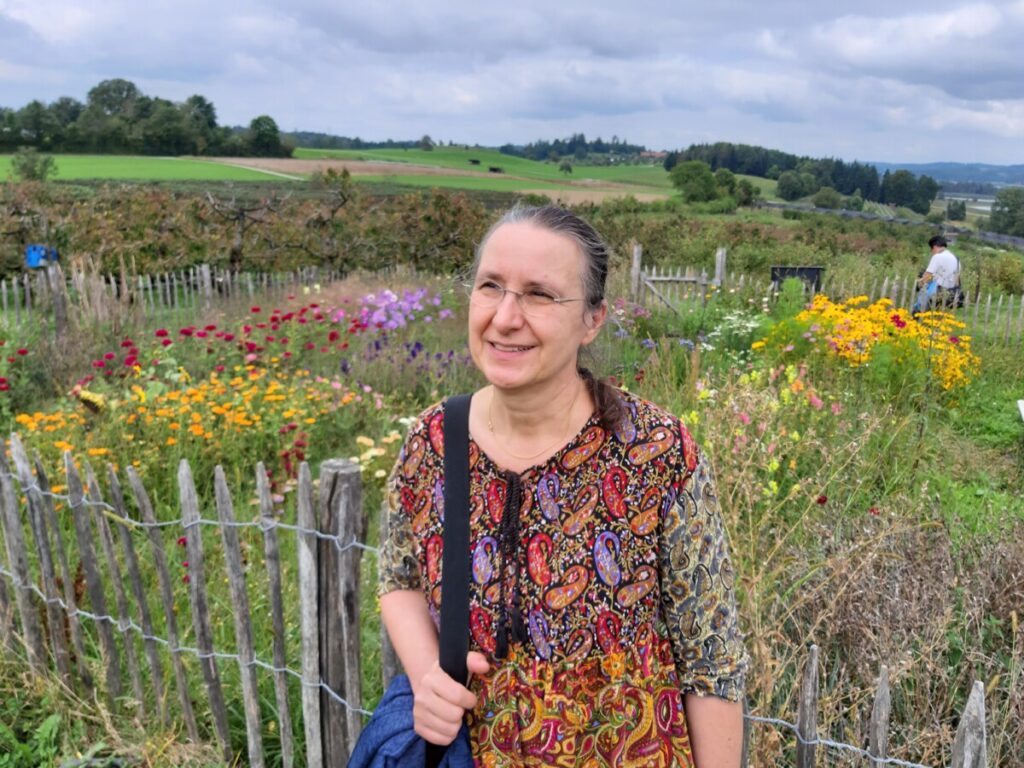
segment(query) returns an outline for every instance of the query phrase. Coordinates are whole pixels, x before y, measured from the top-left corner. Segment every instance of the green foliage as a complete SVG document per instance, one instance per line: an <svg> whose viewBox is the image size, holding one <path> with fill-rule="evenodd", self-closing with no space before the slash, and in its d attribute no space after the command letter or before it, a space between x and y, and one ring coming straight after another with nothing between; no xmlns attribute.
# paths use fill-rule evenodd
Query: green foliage
<svg viewBox="0 0 1024 768"><path fill-rule="evenodd" d="M688 161L676 165L669 174L674 186L678 189L686 202L701 202L713 200L717 197L716 182L715 177L710 168L707 164L699 161Z"/></svg>
<svg viewBox="0 0 1024 768"><path fill-rule="evenodd" d="M736 197L737 205L742 206L752 206L761 196L761 189L746 178L739 180L736 186Z"/></svg>
<svg viewBox="0 0 1024 768"><path fill-rule="evenodd" d="M11 159L11 172L22 181L32 181L45 182L57 173L57 166L52 156L40 154L34 147L22 147Z"/></svg>
<svg viewBox="0 0 1024 768"><path fill-rule="evenodd" d="M995 232L1024 238L1024 187L1007 187L998 192L992 206L989 221L989 228Z"/></svg>
<svg viewBox="0 0 1024 768"><path fill-rule="evenodd" d="M841 195L832 187L823 187L815 193L812 199L812 203L816 208L837 209L841 207L843 200Z"/></svg>
<svg viewBox="0 0 1024 768"><path fill-rule="evenodd" d="M967 208L965 200L956 200L950 199L947 203L946 218L951 221L964 221L967 216Z"/></svg>
<svg viewBox="0 0 1024 768"><path fill-rule="evenodd" d="M777 186L777 193L783 200L792 201L811 193L815 190L808 188L807 180L795 171L786 171L779 175Z"/></svg>

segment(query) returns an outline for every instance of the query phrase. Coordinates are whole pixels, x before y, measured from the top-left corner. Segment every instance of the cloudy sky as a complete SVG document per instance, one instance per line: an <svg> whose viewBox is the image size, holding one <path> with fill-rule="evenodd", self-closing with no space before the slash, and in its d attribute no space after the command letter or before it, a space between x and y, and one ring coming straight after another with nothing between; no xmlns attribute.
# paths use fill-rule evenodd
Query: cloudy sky
<svg viewBox="0 0 1024 768"><path fill-rule="evenodd" d="M179 100L198 92L215 103L220 124L247 124L256 114L270 113L284 130L313 130L377 140L430 135L436 140L495 145L584 133L666 149L719 140L757 144L802 154L874 161L1024 163L1024 2L947 2L943 0L767 0L635 0L631 3L573 0L468 1L267 0L246 3L212 0L0 0L0 105L19 108L36 97L48 102L66 94L84 101L89 88L105 78L131 79L145 94Z"/></svg>

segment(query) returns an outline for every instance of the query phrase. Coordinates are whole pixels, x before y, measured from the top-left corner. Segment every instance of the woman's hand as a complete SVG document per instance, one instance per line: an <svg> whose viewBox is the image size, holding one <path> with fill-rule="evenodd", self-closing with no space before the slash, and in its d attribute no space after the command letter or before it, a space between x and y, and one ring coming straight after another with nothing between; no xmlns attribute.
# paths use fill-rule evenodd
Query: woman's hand
<svg viewBox="0 0 1024 768"><path fill-rule="evenodd" d="M414 703L413 712L415 732L427 741L438 745L448 745L457 737L465 711L476 706L477 697L472 691L453 679L436 664L420 679L414 690ZM486 674L490 668L485 656L478 652L472 651L467 654L467 667L470 674Z"/></svg>

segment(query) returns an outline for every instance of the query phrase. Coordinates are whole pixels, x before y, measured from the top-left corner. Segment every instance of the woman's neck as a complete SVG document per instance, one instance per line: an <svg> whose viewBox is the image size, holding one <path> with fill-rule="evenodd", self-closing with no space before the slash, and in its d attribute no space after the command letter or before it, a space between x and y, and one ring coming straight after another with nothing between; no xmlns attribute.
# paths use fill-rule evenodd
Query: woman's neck
<svg viewBox="0 0 1024 768"><path fill-rule="evenodd" d="M487 422L488 430L504 439L528 439L561 436L567 439L570 435L564 433L575 419L574 415L583 404L592 409L585 382L574 372L571 378L543 391L524 392L504 391L492 385L489 389L487 408Z"/></svg>

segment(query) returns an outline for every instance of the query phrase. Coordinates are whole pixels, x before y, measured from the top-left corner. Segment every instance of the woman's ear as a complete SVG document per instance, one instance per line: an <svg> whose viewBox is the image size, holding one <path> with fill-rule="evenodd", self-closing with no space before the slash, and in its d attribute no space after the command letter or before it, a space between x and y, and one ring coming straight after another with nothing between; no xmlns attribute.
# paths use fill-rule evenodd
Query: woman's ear
<svg viewBox="0 0 1024 768"><path fill-rule="evenodd" d="M586 345L590 343L596 338L602 327L607 317L608 305L606 300L602 300L600 305L592 311L588 310L589 317L588 330L583 339L583 344Z"/></svg>

